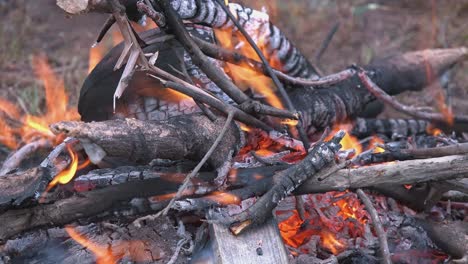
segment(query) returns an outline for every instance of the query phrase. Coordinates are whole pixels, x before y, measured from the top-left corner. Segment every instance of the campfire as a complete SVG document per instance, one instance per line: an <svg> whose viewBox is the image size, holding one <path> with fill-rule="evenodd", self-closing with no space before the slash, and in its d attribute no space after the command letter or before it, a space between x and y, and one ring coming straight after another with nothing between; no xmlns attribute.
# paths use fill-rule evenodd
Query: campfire
<svg viewBox="0 0 468 264"><path fill-rule="evenodd" d="M78 110L69 105L63 80L54 74L44 54L33 56L32 63L35 75L43 84L45 93L43 114L32 115L5 99L0 99L1 143L11 150L0 171L0 263L358 263L466 263L468 259L466 210L467 206L468 144L466 140L468 117L454 112L447 104L438 78L468 56L466 47L416 51L381 57L366 65L353 65L337 73L323 75L270 20L267 13L226 1L152 0L56 0L58 7L70 15L85 15L92 12L110 15L90 50L88 75L81 89ZM423 91L431 88L437 108L405 105L393 96L408 91ZM378 119L381 110L366 109L372 102L384 105L410 117L397 119ZM336 27L323 44L324 51Z"/></svg>

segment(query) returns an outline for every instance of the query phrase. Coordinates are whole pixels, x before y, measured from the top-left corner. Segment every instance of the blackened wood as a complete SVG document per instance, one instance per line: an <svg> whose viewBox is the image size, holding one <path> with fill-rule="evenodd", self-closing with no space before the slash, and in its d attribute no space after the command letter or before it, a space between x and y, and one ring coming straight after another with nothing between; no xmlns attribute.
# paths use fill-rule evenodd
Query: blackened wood
<svg viewBox="0 0 468 264"><path fill-rule="evenodd" d="M76 191L85 191L95 188L104 188L87 192L49 204L22 209L10 210L0 215L0 241L28 230L48 226L60 226L81 219L95 216L121 206L121 202L128 201L132 198L168 194L176 191L184 175L177 176L168 171L161 173L147 167L125 167L115 170L97 170L80 177L74 186ZM408 202L419 202L416 206L423 204L428 192L424 190L420 195L411 190L406 190L401 184L412 184L420 182L437 181L465 177L468 173L468 156L451 156L424 160L399 162L395 164L384 164L352 169L344 169L320 181L313 179L307 180L295 191L295 195L310 193L317 193L338 190L373 187L380 184L396 184L406 191L406 196L397 196L390 192L391 197ZM274 182L272 176L277 172L285 169L284 165L250 169L240 169L230 174L228 184L233 190L229 192L243 198L261 195L273 187ZM204 195L210 190L208 186L194 182L190 195ZM201 173L201 177L208 180L215 175L211 173ZM13 183L18 183L14 188L21 186L21 182L12 180ZM144 213L150 213L152 209L147 209ZM206 202L207 206L217 204ZM157 207L159 211L162 207L158 203ZM284 175L284 171L276 176ZM202 205L195 209L203 209ZM395 186L389 189L395 190Z"/></svg>
<svg viewBox="0 0 468 264"><path fill-rule="evenodd" d="M387 94L394 95L406 91L417 91L421 90L435 80L435 78L451 67L466 56L467 52L464 48L444 49L426 50L413 52L377 59L365 68L371 80L384 90ZM290 95L298 111L301 112L309 129L317 128L322 129L335 123L343 122L354 118L364 110L365 106L376 99L364 86L356 75L332 86L327 89L314 90L298 89L293 90ZM430 69L430 74L427 74L427 69Z"/></svg>
<svg viewBox="0 0 468 264"><path fill-rule="evenodd" d="M162 29L169 33L174 34L191 57L193 62L204 72L205 72L210 79L213 82L236 102L240 104L250 99L246 94L245 94L230 81L221 69L218 68L209 62L207 58L193 40L185 28L179 15L173 8L170 0L165 0L163 1L159 1L159 4L166 16L167 27Z"/></svg>
<svg viewBox="0 0 468 264"><path fill-rule="evenodd" d="M42 179L47 177L44 176L49 173L48 169L40 167L36 167L25 171L5 175L2 177L0 177L0 207L11 204L19 204L27 198L34 196L36 192L40 185Z"/></svg>
<svg viewBox="0 0 468 264"><path fill-rule="evenodd" d="M101 147L109 156L114 157L124 158L137 163L147 163L156 158L164 159L179 160L183 159L200 160L215 140L217 136L222 129L225 119L221 118L212 123L206 116L196 114L179 116L163 121L146 122L134 119L114 120L87 123L79 122L61 122L51 125L51 130L55 133L61 133L81 139L87 139ZM217 154L209 159L209 164L216 168L221 167L240 146L240 131L236 125L232 124L226 134L223 143L216 148Z"/></svg>
<svg viewBox="0 0 468 264"><path fill-rule="evenodd" d="M35 228L51 226L61 226L72 222L78 219L90 217L107 211L118 205L119 202L127 201L137 197L148 197L153 195L166 194L177 189L178 183L164 181L163 185L161 179L151 179L146 181L131 182L124 184L110 186L106 188L83 193L66 199L60 200L52 204L41 205L31 208L10 210L0 215L0 220L3 224L0 227L0 241L4 241L9 238L18 234Z"/></svg>

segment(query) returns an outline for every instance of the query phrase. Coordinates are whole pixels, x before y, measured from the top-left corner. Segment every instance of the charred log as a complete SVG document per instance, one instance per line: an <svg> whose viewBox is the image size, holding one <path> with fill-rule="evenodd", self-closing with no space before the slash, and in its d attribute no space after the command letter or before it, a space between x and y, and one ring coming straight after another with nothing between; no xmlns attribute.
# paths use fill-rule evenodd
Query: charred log
<svg viewBox="0 0 468 264"><path fill-rule="evenodd" d="M376 134L380 134L385 135L390 138L396 135L400 137L406 137L414 135L426 133L430 123L424 120L404 119L370 119L358 118L355 122L353 129L350 133L358 138L362 138L371 136Z"/></svg>

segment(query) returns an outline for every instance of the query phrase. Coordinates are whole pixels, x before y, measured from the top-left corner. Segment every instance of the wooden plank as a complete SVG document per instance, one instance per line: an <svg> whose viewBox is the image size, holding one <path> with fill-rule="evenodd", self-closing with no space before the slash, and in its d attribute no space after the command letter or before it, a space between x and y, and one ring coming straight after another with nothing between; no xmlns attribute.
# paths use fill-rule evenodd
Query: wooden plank
<svg viewBox="0 0 468 264"><path fill-rule="evenodd" d="M289 263L288 253L281 238L277 224L276 219L272 218L264 224L247 230L238 236L233 235L226 226L215 224L210 225L210 233L213 240L213 249L216 259L215 263L228 264L282 264Z"/></svg>

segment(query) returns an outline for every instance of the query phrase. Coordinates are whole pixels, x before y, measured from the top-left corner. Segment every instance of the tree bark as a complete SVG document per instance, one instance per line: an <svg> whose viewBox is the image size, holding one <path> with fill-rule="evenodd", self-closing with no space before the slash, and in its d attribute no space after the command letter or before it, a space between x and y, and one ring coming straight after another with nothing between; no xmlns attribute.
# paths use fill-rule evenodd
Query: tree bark
<svg viewBox="0 0 468 264"><path fill-rule="evenodd" d="M226 118L220 117L212 123L207 116L199 115L182 115L163 121L142 121L134 119L122 119L88 123L80 122L61 122L51 125L51 129L55 134L63 133L68 136L77 138L85 142L91 142L102 148L109 156L123 158L138 163L147 163L156 158L163 159L177 160L188 159L196 161L201 159L211 146L222 129ZM222 142L216 149L216 154L207 161L215 168L219 168L235 154L240 146L240 131L236 125L232 124L226 133Z"/></svg>

